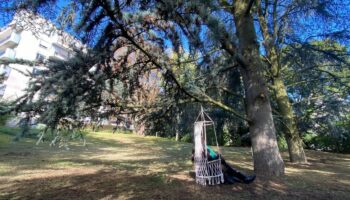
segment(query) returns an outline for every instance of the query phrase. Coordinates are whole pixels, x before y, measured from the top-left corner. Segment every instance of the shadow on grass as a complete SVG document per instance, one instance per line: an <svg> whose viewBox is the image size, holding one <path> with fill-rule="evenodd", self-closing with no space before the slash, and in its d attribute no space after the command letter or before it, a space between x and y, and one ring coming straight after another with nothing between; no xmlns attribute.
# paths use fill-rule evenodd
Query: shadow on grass
<svg viewBox="0 0 350 200"><path fill-rule="evenodd" d="M87 137L87 144L86 148L79 143L72 143L70 151L48 147L47 142L35 147L34 142L24 141L17 144L0 148L0 199L135 199L251 199L346 199L350 193L347 188L348 184L336 182L340 180L347 182L349 171L346 167L348 156L332 158L333 153L326 157L319 153L308 152L310 165L293 165L287 162L287 176L279 179L269 178L265 180L260 178L250 185L239 184L204 187L197 185L188 172L192 171L192 164L189 160L192 148L192 144L171 141L164 139L152 137L142 137L128 134L90 133ZM250 174L252 173L252 160L249 148L221 148L227 161L239 169ZM324 163L321 159L327 159ZM339 165L335 161L343 163Z"/></svg>
<svg viewBox="0 0 350 200"><path fill-rule="evenodd" d="M278 198L285 194L282 186L272 181L264 183L256 183L252 185L245 185L241 184L204 187L196 184L192 181L166 177L166 176L150 174L148 175L131 173L124 170L119 170L109 169L107 170L99 170L95 172L81 175L77 174L73 175L44 178L35 178L28 180L21 180L7 186L0 190L1 193L0 198L9 199L234 199L268 199L272 197Z"/></svg>

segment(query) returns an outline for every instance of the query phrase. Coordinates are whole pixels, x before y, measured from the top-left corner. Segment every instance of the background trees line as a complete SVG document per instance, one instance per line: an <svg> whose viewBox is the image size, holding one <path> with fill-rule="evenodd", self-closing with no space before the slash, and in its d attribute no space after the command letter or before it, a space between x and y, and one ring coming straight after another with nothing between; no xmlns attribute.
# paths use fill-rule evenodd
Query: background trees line
<svg viewBox="0 0 350 200"><path fill-rule="evenodd" d="M68 3L61 11L58 22L66 28L73 27L76 34L93 48L86 53L77 52L77 56L67 61L49 60L48 69L33 77L27 95L17 101L16 111L24 111L41 115L40 120L54 129L62 118L67 117L78 119L83 116L99 115L97 111L101 106L107 109L105 115L109 116L124 113L132 114L140 130L146 130L146 134L154 134L180 137L191 131L192 122L199 104L204 104L216 120L221 143L230 144L243 140L241 136L249 131L253 152L255 171L259 174L280 175L284 173L284 165L277 148L277 138L285 138L291 162L305 162L302 137L309 147L331 149L343 151L349 148L349 80L348 35L346 18L348 6L339 1L261 1L257 0L219 1L86 1L75 0ZM37 11L55 1L22 1L4 6L33 9ZM312 34L304 30L311 30L315 25L310 20L323 21L318 24L332 23L332 27L318 26ZM33 96L40 91L41 96L38 101L32 101ZM49 101L45 96L54 95ZM333 140L333 146L325 143ZM91 66L95 66L97 70L91 71ZM148 86L149 81L154 83Z"/></svg>

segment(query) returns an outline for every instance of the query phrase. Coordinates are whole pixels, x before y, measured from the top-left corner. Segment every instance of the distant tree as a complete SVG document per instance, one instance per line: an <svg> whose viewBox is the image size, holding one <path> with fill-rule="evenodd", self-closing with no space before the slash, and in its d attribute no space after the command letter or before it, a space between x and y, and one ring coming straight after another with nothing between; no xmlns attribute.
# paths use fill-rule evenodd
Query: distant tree
<svg viewBox="0 0 350 200"><path fill-rule="evenodd" d="M350 33L345 29L349 24L343 20L349 16L346 12L350 9L341 1L315 1L311 0L295 1L280 1L276 0L268 1L264 1L256 0L252 5L259 28L258 35L258 39L261 44L262 54L263 60L266 66L265 70L269 85L272 92L276 108L275 113L283 133L287 141L289 152L291 162L306 162L301 135L297 128L297 120L290 102L292 98L288 93L288 89L285 84L285 71L289 66L282 62L283 53L283 49L291 43L298 43L298 49L308 49L308 51L313 51L309 42L310 38L333 38L339 41L348 41ZM302 63L310 63L310 61L304 57L299 61ZM293 53L287 58L294 61ZM332 55L337 56L336 52L327 51ZM337 24L333 26L324 26L324 24Z"/></svg>
<svg viewBox="0 0 350 200"><path fill-rule="evenodd" d="M292 97L293 101L293 105L298 119L298 125L300 130L306 133L307 143L309 147L312 142L310 136L322 138L329 141L319 141L330 145L323 144L318 147L314 144L315 148L319 148L340 151L349 139L349 132L345 125L349 119L348 114L350 110L349 103L350 87L349 83L350 75L350 57L347 48L332 40L329 39L321 41L314 41L310 43L308 48L301 47L301 44L293 44L283 50L283 63L289 66L284 72L289 93ZM290 55L294 58L290 60Z"/></svg>

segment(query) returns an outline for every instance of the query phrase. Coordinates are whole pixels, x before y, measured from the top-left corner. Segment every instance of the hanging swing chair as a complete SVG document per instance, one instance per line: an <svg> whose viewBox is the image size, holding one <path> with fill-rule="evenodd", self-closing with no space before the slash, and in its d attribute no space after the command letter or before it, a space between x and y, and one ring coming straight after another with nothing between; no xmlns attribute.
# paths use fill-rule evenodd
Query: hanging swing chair
<svg viewBox="0 0 350 200"><path fill-rule="evenodd" d="M205 113L203 107L201 107L201 110L194 124L194 160L196 179L196 183L203 185L215 185L219 184L224 183L224 176L222 171L221 162L221 152L218 144L217 137L213 120L209 117L207 113ZM208 125L212 127L214 132L216 144L219 154L217 159L209 161L207 153L207 129Z"/></svg>

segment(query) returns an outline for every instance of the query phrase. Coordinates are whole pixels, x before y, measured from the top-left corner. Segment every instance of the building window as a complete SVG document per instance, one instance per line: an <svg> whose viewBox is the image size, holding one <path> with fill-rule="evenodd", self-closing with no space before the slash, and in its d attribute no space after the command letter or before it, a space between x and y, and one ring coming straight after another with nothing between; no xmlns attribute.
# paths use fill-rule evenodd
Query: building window
<svg viewBox="0 0 350 200"><path fill-rule="evenodd" d="M40 74L41 70L35 67L34 67L33 71L33 75L36 76Z"/></svg>
<svg viewBox="0 0 350 200"><path fill-rule="evenodd" d="M45 58L45 56L39 53L37 53L36 58L37 61L43 61Z"/></svg>
<svg viewBox="0 0 350 200"><path fill-rule="evenodd" d="M7 65L5 65L1 67L0 70L0 75L2 75L6 78L8 78L10 74L11 70L11 68Z"/></svg>
<svg viewBox="0 0 350 200"><path fill-rule="evenodd" d="M47 30L43 33L47 36L50 37L52 34L52 30Z"/></svg>
<svg viewBox="0 0 350 200"><path fill-rule="evenodd" d="M47 41L43 40L40 40L39 47L46 50L46 48L47 50L50 45Z"/></svg>
<svg viewBox="0 0 350 200"><path fill-rule="evenodd" d="M4 95L6 87L6 85L0 84L0 97L2 97Z"/></svg>
<svg viewBox="0 0 350 200"><path fill-rule="evenodd" d="M65 50L65 49L55 45L54 48L54 56L55 56L65 59L69 58L69 51Z"/></svg>
<svg viewBox="0 0 350 200"><path fill-rule="evenodd" d="M4 75L7 79L9 76L11 71L11 67L10 67L7 65L5 65L4 68Z"/></svg>
<svg viewBox="0 0 350 200"><path fill-rule="evenodd" d="M42 44L39 44L39 48L40 47L44 49L47 49L48 47Z"/></svg>

